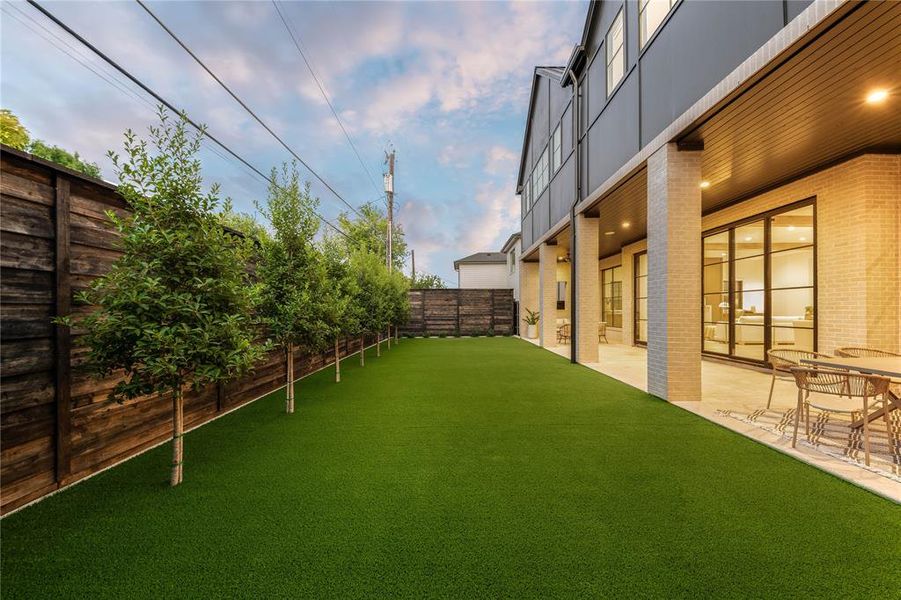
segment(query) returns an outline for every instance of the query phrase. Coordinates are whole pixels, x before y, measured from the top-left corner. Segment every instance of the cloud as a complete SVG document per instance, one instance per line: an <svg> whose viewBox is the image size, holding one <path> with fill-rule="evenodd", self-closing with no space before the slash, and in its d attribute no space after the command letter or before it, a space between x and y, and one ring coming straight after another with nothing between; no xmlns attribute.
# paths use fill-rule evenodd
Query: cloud
<svg viewBox="0 0 901 600"><path fill-rule="evenodd" d="M508 147L500 145L494 145L486 151L485 171L491 175L508 174L515 168L519 155Z"/></svg>
<svg viewBox="0 0 901 600"><path fill-rule="evenodd" d="M499 250L501 244L519 225L519 201L511 191L513 187L512 179L507 179L500 183L490 182L479 185L474 199L477 207L477 214L458 228L458 245L467 252L490 251Z"/></svg>

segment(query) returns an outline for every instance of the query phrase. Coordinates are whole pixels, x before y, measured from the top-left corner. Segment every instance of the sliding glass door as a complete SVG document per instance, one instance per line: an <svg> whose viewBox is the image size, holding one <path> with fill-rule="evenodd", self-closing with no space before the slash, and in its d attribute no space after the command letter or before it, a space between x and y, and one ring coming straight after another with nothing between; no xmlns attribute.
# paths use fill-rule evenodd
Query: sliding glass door
<svg viewBox="0 0 901 600"><path fill-rule="evenodd" d="M814 206L809 202L794 205L790 208L774 211L709 232L703 238L702 311L702 341L704 351L756 362L765 362L767 350L774 348L815 349L815 253Z"/></svg>

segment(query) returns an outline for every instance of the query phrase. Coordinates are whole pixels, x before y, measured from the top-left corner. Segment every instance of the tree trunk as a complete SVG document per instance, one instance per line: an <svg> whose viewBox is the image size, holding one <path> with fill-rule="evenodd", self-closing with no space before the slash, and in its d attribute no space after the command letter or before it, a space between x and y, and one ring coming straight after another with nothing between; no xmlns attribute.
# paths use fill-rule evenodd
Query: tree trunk
<svg viewBox="0 0 901 600"><path fill-rule="evenodd" d="M339 341L336 337L334 346L335 358L335 383L340 382L341 378L340 371L340 358L339 345Z"/></svg>
<svg viewBox="0 0 901 600"><path fill-rule="evenodd" d="M362 335L360 339L361 344L360 353L360 364L361 366L365 366L365 335Z"/></svg>
<svg viewBox="0 0 901 600"><path fill-rule="evenodd" d="M390 350L391 348L391 327L389 324L387 327L387 349Z"/></svg>
<svg viewBox="0 0 901 600"><path fill-rule="evenodd" d="M183 395L180 382L174 391L173 400L173 457L170 483L172 487L178 485L182 482L183 476L183 432L184 428Z"/></svg>
<svg viewBox="0 0 901 600"><path fill-rule="evenodd" d="M293 343L286 348L286 376L287 380L286 385L286 413L289 414L293 413Z"/></svg>
<svg viewBox="0 0 901 600"><path fill-rule="evenodd" d="M380 357L381 344L381 340L380 331L378 331L377 334L377 357Z"/></svg>

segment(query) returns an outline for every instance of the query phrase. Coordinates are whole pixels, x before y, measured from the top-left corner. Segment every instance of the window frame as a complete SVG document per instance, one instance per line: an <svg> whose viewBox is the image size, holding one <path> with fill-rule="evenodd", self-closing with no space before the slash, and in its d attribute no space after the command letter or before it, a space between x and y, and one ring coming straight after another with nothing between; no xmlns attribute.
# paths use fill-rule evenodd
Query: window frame
<svg viewBox="0 0 901 600"><path fill-rule="evenodd" d="M601 321L605 322L608 328L621 329L623 314L622 310L623 288L623 270L622 265L615 265L601 270ZM619 282L619 295L611 293L610 300L620 299L620 322L618 326L613 319L615 312L615 308L611 305L611 321L606 320L606 302L608 297L606 292L607 284L607 273L610 273L610 278L611 290L616 288L612 285ZM619 279L614 278L618 271Z"/></svg>
<svg viewBox="0 0 901 600"><path fill-rule="evenodd" d="M819 241L817 218L817 196L812 196L737 220L702 232L701 239L702 264L701 329L700 334L703 354L722 358L732 361L763 365L768 365L767 350L776 348L772 342L772 292L780 290L810 288L812 292L812 303L813 317L812 336L813 352L818 351L818 334L820 322L817 301L819 286L817 268L817 258ZM704 349L704 314L703 289L704 279L703 248L704 240L708 237L725 232L729 233L729 250L725 263L729 265L729 283L727 295L731 304L735 294L735 263L744 258L736 258L734 247L734 231L743 226L758 221L764 222L764 244L761 256L764 263L764 339L763 346L764 354L762 360L734 354L735 336L735 319L731 313L728 321L729 335L727 352L723 353ZM773 251L771 235L772 219L782 214L807 207L812 207L812 238L810 243L789 250L812 248L812 285L772 288L772 255L783 253L786 249Z"/></svg>
<svg viewBox="0 0 901 600"><path fill-rule="evenodd" d="M642 27L642 19L645 14L647 7L655 0L638 0L638 23L639 51L643 50L661 28L666 21L675 6L679 0L668 0L668 10L656 25L652 31L645 31L643 36Z"/></svg>
<svg viewBox="0 0 901 600"><path fill-rule="evenodd" d="M555 174L559 170L562 165L562 124L558 124L551 136L551 174Z"/></svg>
<svg viewBox="0 0 901 600"><path fill-rule="evenodd" d="M625 26L624 7L621 7L604 37L605 55L606 98L610 98L616 90L617 86L624 80L626 73L626 35ZM620 44L611 57L611 35L618 23L620 30ZM611 77L611 66L618 55L620 56L621 68L621 72L619 78L614 82Z"/></svg>

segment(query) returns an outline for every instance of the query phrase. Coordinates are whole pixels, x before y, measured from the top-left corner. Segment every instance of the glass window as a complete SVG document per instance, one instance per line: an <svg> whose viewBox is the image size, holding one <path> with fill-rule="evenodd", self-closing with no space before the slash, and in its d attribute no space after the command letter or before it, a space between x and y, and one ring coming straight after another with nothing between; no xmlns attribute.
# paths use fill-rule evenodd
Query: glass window
<svg viewBox="0 0 901 600"><path fill-rule="evenodd" d="M609 327L622 328L622 266L618 266L602 270L602 319Z"/></svg>
<svg viewBox="0 0 901 600"><path fill-rule="evenodd" d="M814 350L815 310L815 287L814 206L810 203L800 208L779 212L773 211L764 218L732 227L725 231L704 237L702 287L704 350L758 361L766 360L766 350L772 348L793 348Z"/></svg>
<svg viewBox="0 0 901 600"><path fill-rule="evenodd" d="M639 33L640 47L643 48L647 41L655 32L666 17L671 9L675 4L677 0L639 0Z"/></svg>
<svg viewBox="0 0 901 600"><path fill-rule="evenodd" d="M561 127L559 124L552 135L552 156L553 160L552 169L552 173L556 173L562 164L562 140Z"/></svg>
<svg viewBox="0 0 901 600"><path fill-rule="evenodd" d="M509 273L512 274L515 272L516 264L516 251L514 247L510 252Z"/></svg>
<svg viewBox="0 0 901 600"><path fill-rule="evenodd" d="M606 75L607 83L606 90L608 98L623 76L625 71L624 34L623 21L623 10L621 9L615 18L605 38L606 56Z"/></svg>
<svg viewBox="0 0 901 600"><path fill-rule="evenodd" d="M641 344L647 344L647 322L648 318L647 303L647 283L648 265L646 252L634 256L634 296L635 300L634 323L634 334L635 342Z"/></svg>

